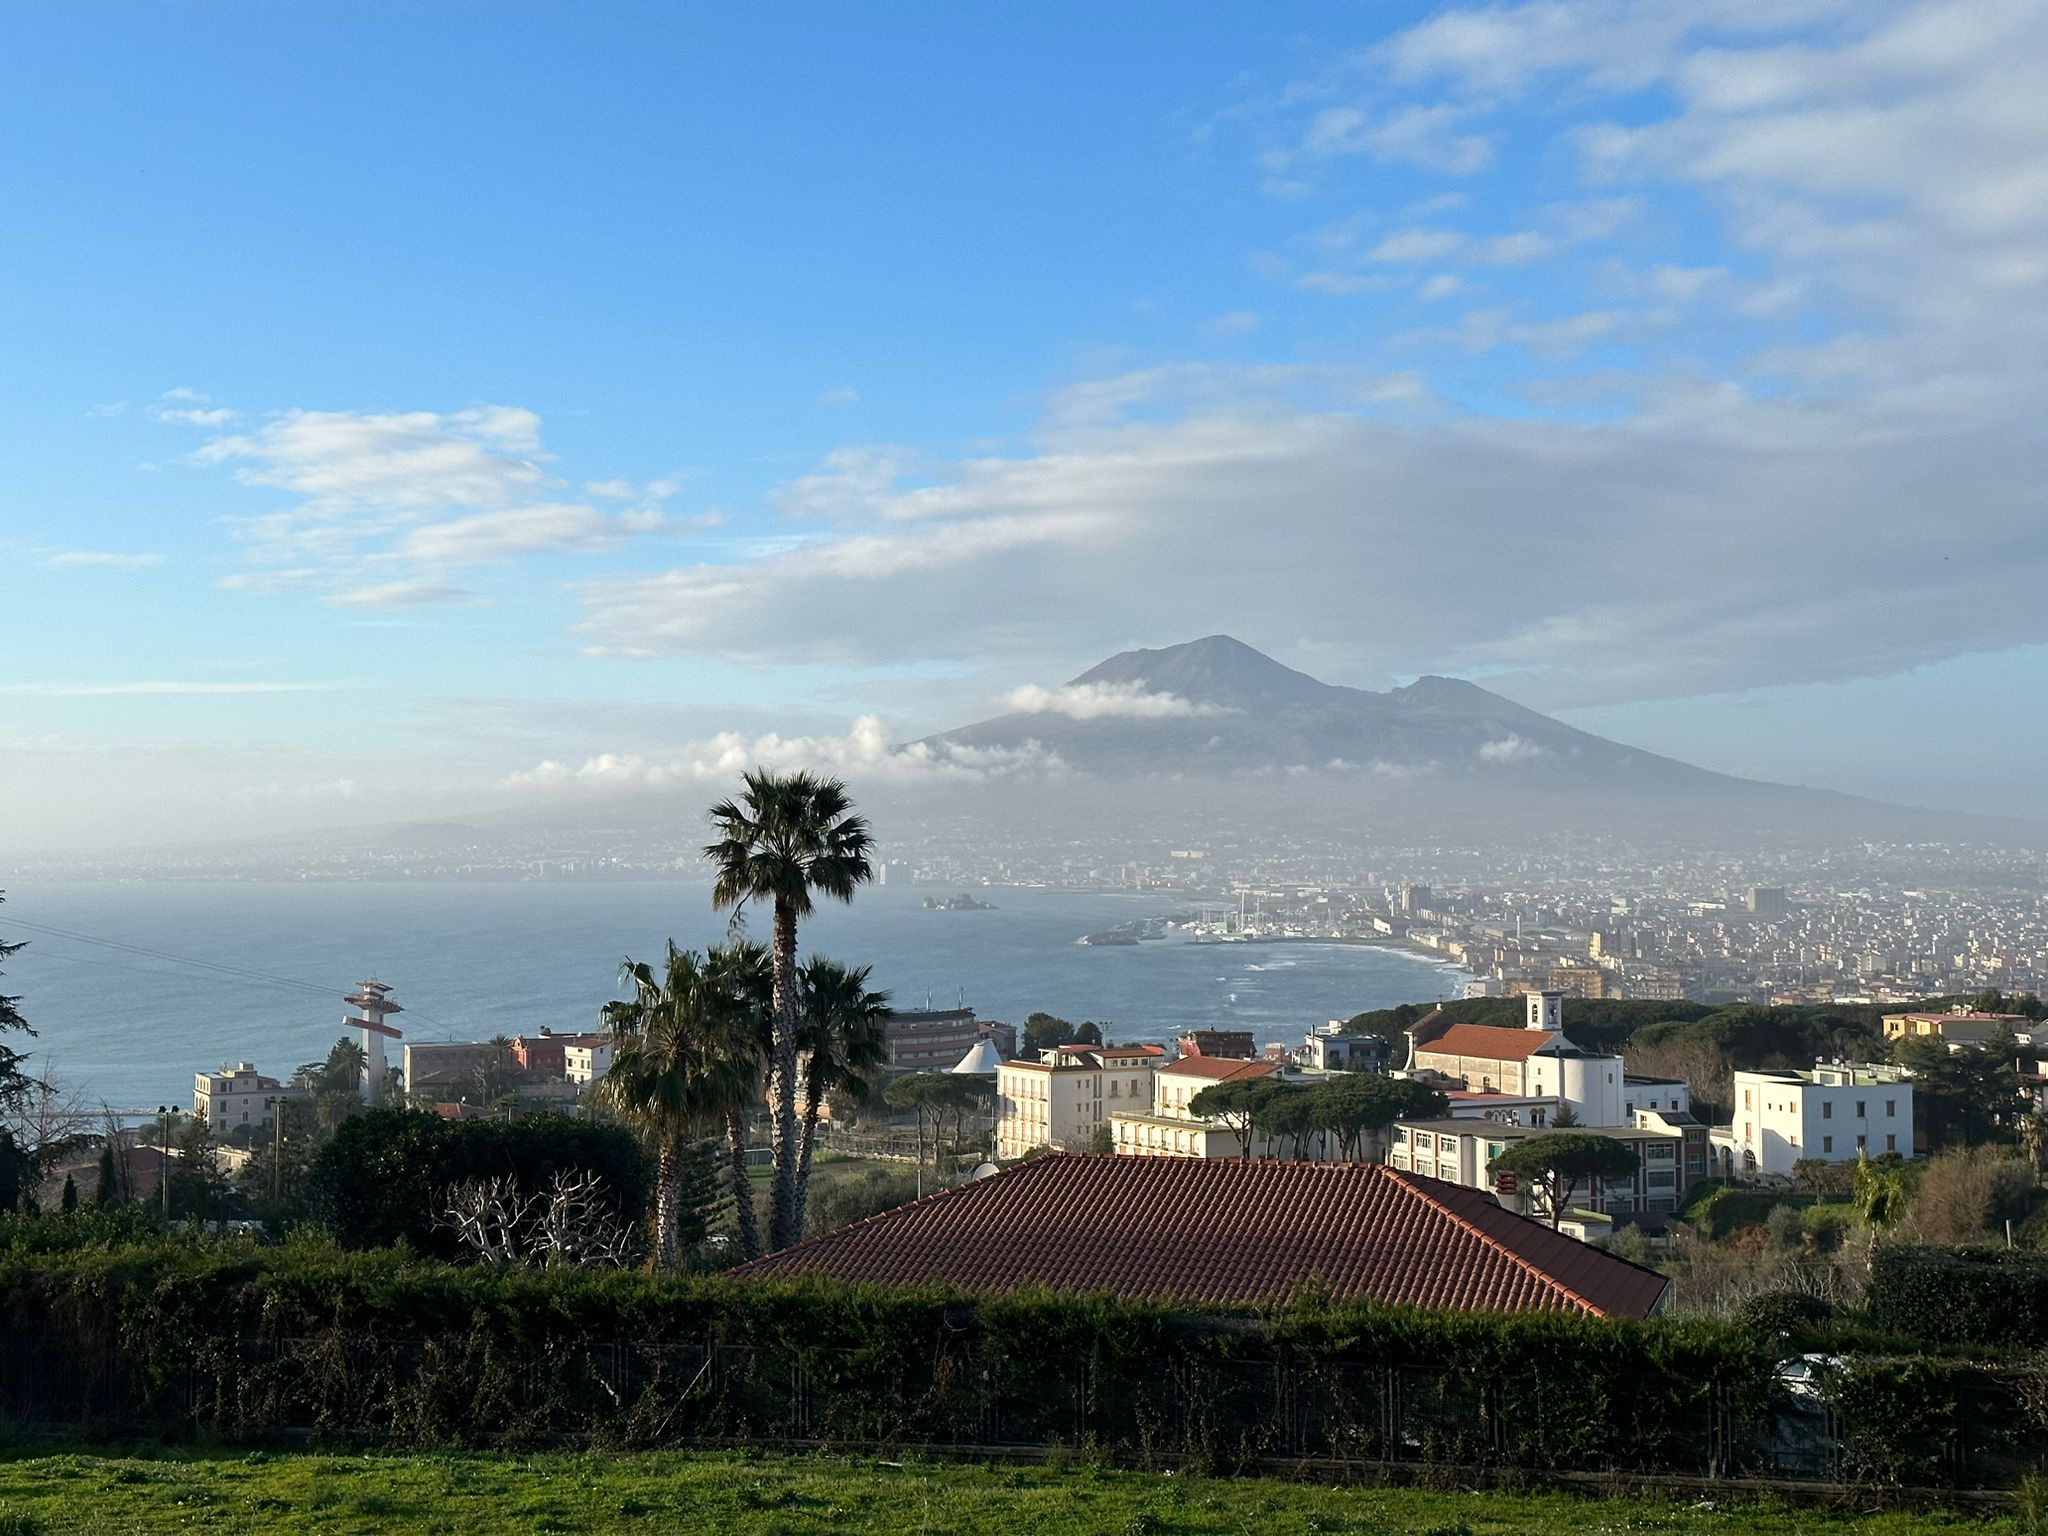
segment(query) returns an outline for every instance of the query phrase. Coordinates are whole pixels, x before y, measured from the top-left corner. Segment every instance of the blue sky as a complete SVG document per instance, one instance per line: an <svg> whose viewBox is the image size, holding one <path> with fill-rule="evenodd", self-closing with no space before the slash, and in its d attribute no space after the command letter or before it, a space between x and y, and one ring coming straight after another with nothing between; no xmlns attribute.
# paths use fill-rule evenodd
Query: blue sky
<svg viewBox="0 0 2048 1536"><path fill-rule="evenodd" d="M12 7L0 14L0 207L0 548L15 576L0 622L0 841L25 847L377 819L650 779L716 777L750 754L875 769L890 742L992 713L1011 689L1057 683L1113 650L1225 630L1328 679L1373 686L1458 671L1598 731L1718 767L1924 802L2043 814L2041 384L2048 239L2048 22L2026 3L1545 3L1499 6L1102 7L231 4Z"/></svg>

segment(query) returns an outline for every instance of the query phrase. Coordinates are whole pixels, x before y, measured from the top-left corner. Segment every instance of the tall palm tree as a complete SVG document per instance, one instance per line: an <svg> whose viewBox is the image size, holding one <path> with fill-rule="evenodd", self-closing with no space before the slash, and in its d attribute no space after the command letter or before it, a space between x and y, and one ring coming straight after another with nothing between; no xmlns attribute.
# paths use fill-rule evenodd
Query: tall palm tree
<svg viewBox="0 0 2048 1536"><path fill-rule="evenodd" d="M368 1063L367 1051L361 1043L344 1036L338 1039L328 1056L325 1069L330 1081L352 1093L360 1093Z"/></svg>
<svg viewBox="0 0 2048 1536"><path fill-rule="evenodd" d="M801 1126L796 1178L796 1207L800 1223L807 1209L808 1181L816 1130L824 1100L833 1090L847 1087L863 1097L870 1093L887 1056L885 1026L890 995L867 990L871 967L850 968L838 962L814 956L801 967L798 977L798 1048L802 1060Z"/></svg>
<svg viewBox="0 0 2048 1536"><path fill-rule="evenodd" d="M644 1128L656 1150L656 1264L668 1273L679 1267L680 1198L689 1143L697 1134L725 1132L744 1257L758 1256L760 1245L745 1165L744 1116L759 1090L764 1041L761 1023L767 999L765 956L759 945L740 943L699 953L677 949L671 941L661 973L645 963L624 962L621 975L633 988L632 998L607 1004L600 1014L613 1039L613 1063L597 1085L598 1100Z"/></svg>
<svg viewBox="0 0 2048 1536"><path fill-rule="evenodd" d="M772 904L772 1027L768 1080L773 1175L771 1180L770 1245L778 1250L802 1238L802 1214L797 1191L799 1136L795 1098L797 1067L797 925L814 910L815 894L849 902L858 886L872 878L870 827L853 811L843 782L801 771L782 774L758 768L745 773L739 799L721 801L708 815L718 839L703 850L716 869L713 908L742 910L749 899Z"/></svg>

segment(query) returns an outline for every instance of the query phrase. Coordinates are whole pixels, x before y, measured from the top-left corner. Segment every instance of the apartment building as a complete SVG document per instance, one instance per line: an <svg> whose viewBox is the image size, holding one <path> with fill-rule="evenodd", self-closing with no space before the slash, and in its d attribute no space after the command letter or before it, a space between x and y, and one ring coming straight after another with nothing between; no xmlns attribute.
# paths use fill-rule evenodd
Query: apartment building
<svg viewBox="0 0 2048 1536"><path fill-rule="evenodd" d="M1115 1046L1058 1046L1037 1062L1005 1061L997 1069L996 1156L1007 1161L1042 1146L1079 1151L1089 1150L1097 1131L1123 1106L1138 1105L1149 1109L1153 1101L1153 1080L1165 1053L1156 1045Z"/></svg>
<svg viewBox="0 0 2048 1536"><path fill-rule="evenodd" d="M1209 1158L1242 1156L1242 1148L1237 1136L1221 1124L1195 1116L1189 1108L1191 1100L1204 1090L1224 1082L1267 1077L1280 1071L1276 1063L1209 1056L1185 1056L1160 1068L1155 1075L1153 1097L1148 1104L1127 1103L1109 1119L1117 1153L1131 1155Z"/></svg>
<svg viewBox="0 0 2048 1536"><path fill-rule="evenodd" d="M308 1089L259 1074L253 1063L246 1061L221 1066L217 1072L196 1072L192 1114L205 1120L216 1137L226 1138L243 1132L253 1137L274 1134L279 1104L290 1099L307 1097Z"/></svg>
<svg viewBox="0 0 2048 1536"><path fill-rule="evenodd" d="M584 1087L601 1078L609 1071L613 1057L613 1043L608 1037L589 1043L565 1044L563 1051L563 1074L570 1083Z"/></svg>
<svg viewBox="0 0 2048 1536"><path fill-rule="evenodd" d="M1729 1126L1715 1128L1713 1139L1725 1175L1789 1176L1799 1160L1854 1161L1860 1153L1914 1155L1913 1085L1902 1071L1885 1065L1819 1064L1811 1071L1737 1071L1733 1076L1733 1120Z"/></svg>
<svg viewBox="0 0 2048 1536"><path fill-rule="evenodd" d="M1685 1112L1637 1111L1631 1123L1587 1130L1630 1147L1638 1163L1631 1179L1606 1182L1597 1192L1584 1186L1574 1190L1568 1204L1608 1214L1676 1211L1691 1184L1708 1175L1712 1154L1708 1129ZM1493 1190L1503 1205L1526 1214L1548 1216L1535 1208L1529 1189L1517 1187L1512 1176L1494 1174L1492 1162L1514 1142L1547 1133L1547 1127L1447 1118L1396 1123L1386 1161L1393 1167L1471 1188Z"/></svg>

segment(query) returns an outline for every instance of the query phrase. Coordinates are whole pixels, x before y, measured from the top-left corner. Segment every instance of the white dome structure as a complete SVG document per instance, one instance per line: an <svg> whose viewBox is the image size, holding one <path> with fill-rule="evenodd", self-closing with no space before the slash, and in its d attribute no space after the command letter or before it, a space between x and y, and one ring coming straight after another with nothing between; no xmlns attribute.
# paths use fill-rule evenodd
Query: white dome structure
<svg viewBox="0 0 2048 1536"><path fill-rule="evenodd" d="M957 1074L996 1077L1001 1061L1000 1054L992 1041L984 1036L948 1071Z"/></svg>

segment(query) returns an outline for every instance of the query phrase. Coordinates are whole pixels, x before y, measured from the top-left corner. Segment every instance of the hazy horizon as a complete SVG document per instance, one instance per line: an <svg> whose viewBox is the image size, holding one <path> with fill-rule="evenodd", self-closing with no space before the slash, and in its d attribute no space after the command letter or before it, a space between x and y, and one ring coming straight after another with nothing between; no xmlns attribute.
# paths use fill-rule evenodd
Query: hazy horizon
<svg viewBox="0 0 2048 1536"><path fill-rule="evenodd" d="M1379 691L1431 673L1462 677L1589 733L1723 773L1977 815L2047 819L2043 480L2048 10L2022 2L1284 4L1202 17L1168 7L903 8L687 13L651 4L481 12L318 1L285 9L136 5L116 31L56 6L0 13L14 76L0 125L37 152L0 163L15 224L0 309L9 337L0 544L16 576L0 627L0 850L110 847L480 814L637 788L721 793L747 761L808 762L901 790L926 769L896 746L1016 708L1165 720L1187 703L1074 697L1062 685L1113 653L1223 632L1323 681Z"/></svg>

